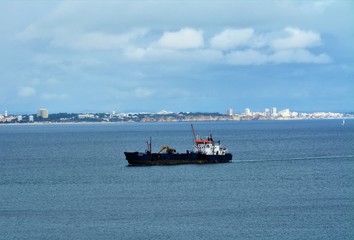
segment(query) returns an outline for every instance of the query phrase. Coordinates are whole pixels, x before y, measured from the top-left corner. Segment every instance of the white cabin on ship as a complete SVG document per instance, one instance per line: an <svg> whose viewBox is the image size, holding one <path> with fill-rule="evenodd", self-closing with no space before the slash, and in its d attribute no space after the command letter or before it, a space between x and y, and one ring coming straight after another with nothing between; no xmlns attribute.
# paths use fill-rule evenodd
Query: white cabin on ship
<svg viewBox="0 0 354 240"><path fill-rule="evenodd" d="M227 153L227 149L220 146L220 141L213 141L211 134L207 139L201 139L195 140L195 152L196 152L208 155L224 155Z"/></svg>

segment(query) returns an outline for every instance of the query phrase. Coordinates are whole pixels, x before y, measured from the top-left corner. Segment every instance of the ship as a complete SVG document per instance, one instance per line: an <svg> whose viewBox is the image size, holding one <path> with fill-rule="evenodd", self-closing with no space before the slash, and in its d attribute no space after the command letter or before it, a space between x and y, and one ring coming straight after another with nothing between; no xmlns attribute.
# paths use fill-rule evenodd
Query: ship
<svg viewBox="0 0 354 240"><path fill-rule="evenodd" d="M188 150L182 153L178 153L175 149L171 148L168 146L163 146L159 152L152 153L152 140L147 141L147 150L144 152L124 152L127 161L130 166L140 166L163 165L190 164L197 164L220 163L227 163L232 161L232 155L225 146L221 145L220 141L214 141L211 133L204 139L197 137L194 130L193 124L191 124L192 131L194 139L194 146L193 150Z"/></svg>

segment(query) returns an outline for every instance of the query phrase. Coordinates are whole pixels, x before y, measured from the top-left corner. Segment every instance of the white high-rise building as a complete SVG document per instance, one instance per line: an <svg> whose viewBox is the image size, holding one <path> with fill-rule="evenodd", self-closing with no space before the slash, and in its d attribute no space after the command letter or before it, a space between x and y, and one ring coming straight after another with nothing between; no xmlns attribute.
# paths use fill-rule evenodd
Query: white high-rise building
<svg viewBox="0 0 354 240"><path fill-rule="evenodd" d="M228 116L232 116L233 114L233 110L234 109L231 108L227 109L227 114Z"/></svg>
<svg viewBox="0 0 354 240"><path fill-rule="evenodd" d="M272 116L276 116L277 115L277 111L276 107L273 107L271 110L271 114Z"/></svg>
<svg viewBox="0 0 354 240"><path fill-rule="evenodd" d="M245 115L249 116L250 114L251 116L251 112L250 108L245 108L245 113L244 111Z"/></svg>
<svg viewBox="0 0 354 240"><path fill-rule="evenodd" d="M264 113L265 116L270 117L271 115L271 111L267 108L265 108Z"/></svg>
<svg viewBox="0 0 354 240"><path fill-rule="evenodd" d="M29 122L34 122L34 117L35 116L31 115L29 117Z"/></svg>
<svg viewBox="0 0 354 240"><path fill-rule="evenodd" d="M289 109L285 109L279 112L279 114L283 117L290 117L290 110Z"/></svg>
<svg viewBox="0 0 354 240"><path fill-rule="evenodd" d="M6 111L5 110L4 117L8 117L8 112Z"/></svg>
<svg viewBox="0 0 354 240"><path fill-rule="evenodd" d="M44 108L40 109L39 109L37 113L37 117L48 118L48 110Z"/></svg>

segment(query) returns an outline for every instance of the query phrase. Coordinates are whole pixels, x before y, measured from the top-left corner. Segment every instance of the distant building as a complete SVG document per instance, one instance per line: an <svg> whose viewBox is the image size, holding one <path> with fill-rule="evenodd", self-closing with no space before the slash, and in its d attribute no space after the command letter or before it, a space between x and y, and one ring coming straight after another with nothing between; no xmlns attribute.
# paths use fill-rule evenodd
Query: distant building
<svg viewBox="0 0 354 240"><path fill-rule="evenodd" d="M289 109L285 109L279 112L280 117L281 116L285 118L291 117L290 116L290 110Z"/></svg>
<svg viewBox="0 0 354 240"><path fill-rule="evenodd" d="M17 121L20 122L23 120L22 116L20 115L18 116L17 117Z"/></svg>
<svg viewBox="0 0 354 240"><path fill-rule="evenodd" d="M164 110L159 111L157 114L162 115L172 114L173 112L168 111Z"/></svg>
<svg viewBox="0 0 354 240"><path fill-rule="evenodd" d="M264 113L264 114L266 117L270 117L271 115L271 111L267 108L265 108Z"/></svg>
<svg viewBox="0 0 354 240"><path fill-rule="evenodd" d="M78 118L81 119L86 119L95 118L95 115L93 114L86 113L88 114L78 114Z"/></svg>
<svg viewBox="0 0 354 240"><path fill-rule="evenodd" d="M233 114L233 110L234 109L231 108L227 109L227 114L228 116L232 116Z"/></svg>
<svg viewBox="0 0 354 240"><path fill-rule="evenodd" d="M4 117L8 117L8 112L6 111L5 110Z"/></svg>
<svg viewBox="0 0 354 240"><path fill-rule="evenodd" d="M34 117L35 116L31 115L29 117L29 122L34 122Z"/></svg>
<svg viewBox="0 0 354 240"><path fill-rule="evenodd" d="M276 107L273 107L271 110L271 114L272 116L276 116L277 115L277 111Z"/></svg>
<svg viewBox="0 0 354 240"><path fill-rule="evenodd" d="M295 118L299 117L299 113L295 112L290 112L290 117Z"/></svg>
<svg viewBox="0 0 354 240"><path fill-rule="evenodd" d="M48 110L44 108L40 109L39 109L37 113L37 117L42 117L44 119L48 118Z"/></svg>
<svg viewBox="0 0 354 240"><path fill-rule="evenodd" d="M244 114L248 116L251 115L251 111L250 108L245 108L245 110Z"/></svg>

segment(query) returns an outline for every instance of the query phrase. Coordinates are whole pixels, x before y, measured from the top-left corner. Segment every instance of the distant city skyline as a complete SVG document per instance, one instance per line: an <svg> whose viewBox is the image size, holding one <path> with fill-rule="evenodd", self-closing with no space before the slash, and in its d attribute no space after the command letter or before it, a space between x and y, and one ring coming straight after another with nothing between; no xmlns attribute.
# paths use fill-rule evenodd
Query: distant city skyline
<svg viewBox="0 0 354 240"><path fill-rule="evenodd" d="M114 111L111 113L55 113L49 114L47 109L42 108L38 110L37 114L14 115L9 114L6 110L4 114L0 114L0 124L20 124L43 123L51 124L54 123L89 123L128 122L161 122L210 121L225 121L276 120L297 120L330 119L342 119L342 125L345 125L345 119L354 119L354 113L319 112L308 113L296 112L285 109L278 111L274 106L270 111L267 107L263 112L252 112L249 107L245 109L244 113L238 113L234 114L232 109L228 108L225 113L180 112L176 113L167 111L164 110L156 113L139 112L121 113L117 113Z"/></svg>
<svg viewBox="0 0 354 240"><path fill-rule="evenodd" d="M265 108L262 110L255 110L248 107L240 111L236 111L232 108L228 108L223 111L216 111L212 112L204 111L197 111L193 112L187 111L170 111L165 109L158 111L134 111L122 112L113 110L111 111L87 111L71 112L67 111L59 112L49 112L49 110L45 108L41 108L34 111L20 112L10 112L6 110L2 112L0 110L0 116L3 117L13 116L28 115L36 115L43 118L48 118L49 114L57 114L61 113L74 114L96 114L100 113L116 115L123 114L159 114L164 115L182 113L215 113L227 115L231 116L234 115L246 115L259 114L259 113L271 116L275 116L281 113L287 112L287 114L291 113L303 113L307 114L307 113L311 114L324 113L349 114L353 116L354 112L327 111L316 111L310 112L302 111L298 111L287 108L277 109L277 107Z"/></svg>
<svg viewBox="0 0 354 240"><path fill-rule="evenodd" d="M241 113L247 108L260 112L267 108L288 109L301 112L354 112L354 1L329 1L325 0L307 1L288 0L218 1L197 0L193 1L58 1L36 1L2 0L0 4L0 35L0 111L2 115L6 109L10 113L34 113L41 108L46 108L51 112L157 112L163 109L174 112L216 112L225 113L227 108L232 108L234 113Z"/></svg>

